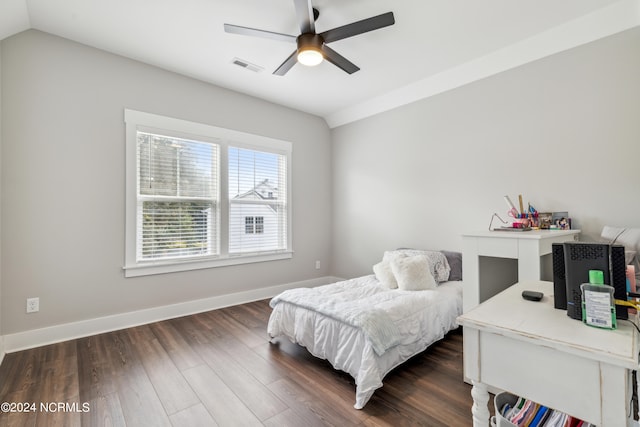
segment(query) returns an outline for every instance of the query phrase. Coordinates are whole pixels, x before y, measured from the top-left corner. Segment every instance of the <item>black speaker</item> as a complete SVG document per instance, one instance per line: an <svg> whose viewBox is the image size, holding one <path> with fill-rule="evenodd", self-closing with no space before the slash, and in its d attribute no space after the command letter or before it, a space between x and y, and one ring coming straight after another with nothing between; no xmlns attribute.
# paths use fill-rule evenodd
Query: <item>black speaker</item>
<svg viewBox="0 0 640 427"><path fill-rule="evenodd" d="M615 299L623 300L627 301L626 269L627 267L625 257L625 247L621 245L611 245L611 282L614 289L614 295ZM616 306L616 317L619 319L628 319L628 307L624 306Z"/></svg>
<svg viewBox="0 0 640 427"><path fill-rule="evenodd" d="M604 284L612 286L614 290L614 298L627 301L625 248L621 245L612 245L601 243L566 242L563 244L565 269L564 280L566 284L566 300L567 316L578 320L582 320L581 292L580 285L588 282L589 270L601 270L604 274ZM624 306L616 306L616 318L621 319L628 319L628 308ZM563 278L555 264L558 257L554 253L554 289L556 293L556 276L559 285ZM557 250L554 244L553 251Z"/></svg>
<svg viewBox="0 0 640 427"><path fill-rule="evenodd" d="M558 309L567 310L566 278L565 273L564 248L563 243L553 243L552 246L553 280L554 288L554 308Z"/></svg>
<svg viewBox="0 0 640 427"><path fill-rule="evenodd" d="M610 245L602 243L564 242L564 249L565 268L566 284L567 308L567 315L572 318L578 320L582 320L582 293L580 285L584 283L589 283L589 270L599 270L603 272L604 276L604 283L610 286L611 282L610 257Z"/></svg>

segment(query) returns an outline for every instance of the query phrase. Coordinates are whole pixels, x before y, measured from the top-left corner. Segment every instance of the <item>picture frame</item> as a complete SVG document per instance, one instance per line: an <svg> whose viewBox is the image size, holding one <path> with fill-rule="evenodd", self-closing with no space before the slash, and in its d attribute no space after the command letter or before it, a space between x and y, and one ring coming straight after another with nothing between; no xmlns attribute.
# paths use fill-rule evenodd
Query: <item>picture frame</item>
<svg viewBox="0 0 640 427"><path fill-rule="evenodd" d="M564 211L565 212L559 211L561 212L553 212L552 216L552 220L550 228L554 229L567 230L571 230L571 220L569 216L568 212Z"/></svg>
<svg viewBox="0 0 640 427"><path fill-rule="evenodd" d="M541 229L550 229L553 223L552 219L554 215L550 212L540 212L538 215L538 227Z"/></svg>

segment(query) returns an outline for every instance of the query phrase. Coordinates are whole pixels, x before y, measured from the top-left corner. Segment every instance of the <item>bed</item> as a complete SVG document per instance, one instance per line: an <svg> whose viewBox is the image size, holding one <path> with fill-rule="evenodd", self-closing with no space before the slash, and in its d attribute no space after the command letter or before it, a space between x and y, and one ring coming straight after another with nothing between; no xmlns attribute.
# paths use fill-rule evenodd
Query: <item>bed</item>
<svg viewBox="0 0 640 427"><path fill-rule="evenodd" d="M446 333L458 327L457 318L462 312L461 254L455 252L402 249L385 252L382 260L374 266L372 274L313 288L301 288L284 291L269 302L273 310L268 323L268 333L273 341L282 336L304 347L315 356L329 361L334 368L349 373L356 382L355 409L362 409L376 390L382 386L385 375L402 363L444 337Z"/></svg>

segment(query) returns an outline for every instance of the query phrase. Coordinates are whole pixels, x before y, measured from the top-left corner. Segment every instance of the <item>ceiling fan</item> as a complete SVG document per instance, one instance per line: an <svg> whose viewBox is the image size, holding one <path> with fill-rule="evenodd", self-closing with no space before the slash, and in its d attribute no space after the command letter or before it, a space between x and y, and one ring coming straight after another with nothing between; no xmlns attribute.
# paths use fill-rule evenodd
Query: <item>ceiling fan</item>
<svg viewBox="0 0 640 427"><path fill-rule="evenodd" d="M230 33L274 39L274 40L297 43L297 49L272 73L283 77L297 62L311 66L316 65L326 60L346 72L351 74L361 69L332 49L326 44L395 24L393 13L389 12L319 33L315 32L315 22L319 15L319 11L312 7L311 0L294 0L295 11L300 28L301 34L296 36L224 23L225 32Z"/></svg>

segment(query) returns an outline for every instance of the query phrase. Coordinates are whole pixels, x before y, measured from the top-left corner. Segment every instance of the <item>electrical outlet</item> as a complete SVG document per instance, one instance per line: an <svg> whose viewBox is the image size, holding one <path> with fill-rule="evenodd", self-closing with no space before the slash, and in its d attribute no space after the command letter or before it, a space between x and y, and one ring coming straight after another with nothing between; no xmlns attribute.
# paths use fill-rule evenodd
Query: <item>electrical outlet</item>
<svg viewBox="0 0 640 427"><path fill-rule="evenodd" d="M315 267L318 271L321 267L321 263L318 259L315 263Z"/></svg>
<svg viewBox="0 0 640 427"><path fill-rule="evenodd" d="M40 298L37 297L33 298L29 298L27 299L26 310L27 313L31 313L38 312L39 310L39 299Z"/></svg>

